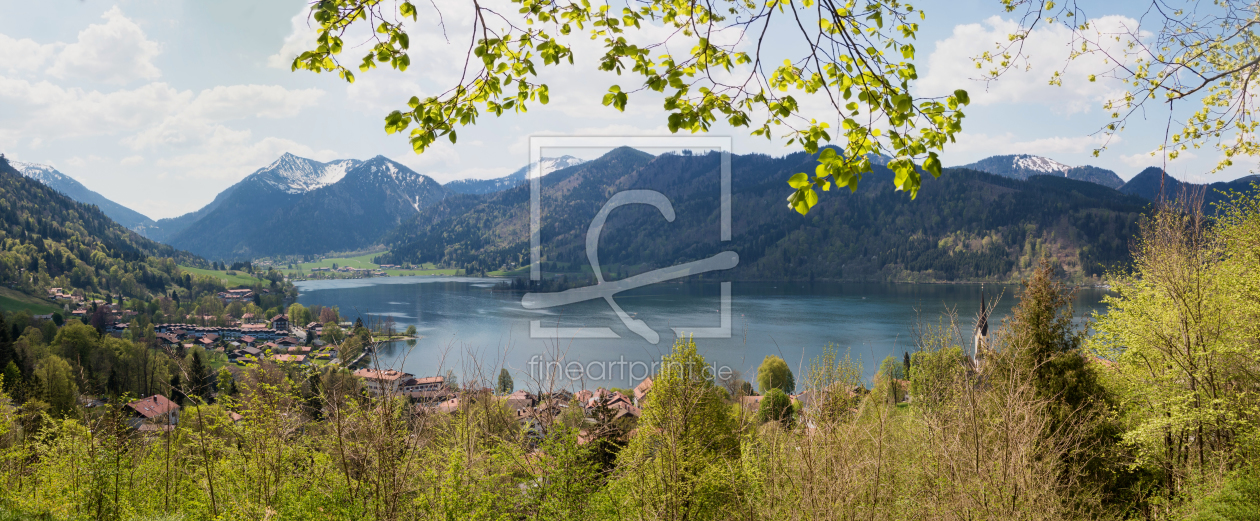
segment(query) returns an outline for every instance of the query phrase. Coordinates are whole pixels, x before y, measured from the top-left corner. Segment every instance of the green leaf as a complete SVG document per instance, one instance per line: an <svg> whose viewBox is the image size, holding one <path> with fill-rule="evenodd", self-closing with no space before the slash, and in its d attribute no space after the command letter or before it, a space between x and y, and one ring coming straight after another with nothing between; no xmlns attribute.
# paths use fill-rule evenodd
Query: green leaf
<svg viewBox="0 0 1260 521"><path fill-rule="evenodd" d="M811 185L808 174L804 173L797 173L789 179L788 183L792 188L801 189Z"/></svg>

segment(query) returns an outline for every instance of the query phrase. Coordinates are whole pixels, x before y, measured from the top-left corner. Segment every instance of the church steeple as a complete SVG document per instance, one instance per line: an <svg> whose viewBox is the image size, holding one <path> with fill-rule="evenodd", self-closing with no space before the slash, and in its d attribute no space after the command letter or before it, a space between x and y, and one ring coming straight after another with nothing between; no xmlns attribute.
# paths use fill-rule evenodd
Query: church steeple
<svg viewBox="0 0 1260 521"><path fill-rule="evenodd" d="M973 356L974 366L977 372L982 371L983 363L988 348L987 344L988 328L988 319L989 309L986 300L984 290L982 286L980 308L978 313L976 327L974 335Z"/></svg>
<svg viewBox="0 0 1260 521"><path fill-rule="evenodd" d="M988 314L988 309L986 304L985 293L982 286L979 319L977 328L979 332L980 336L987 337L988 331L988 324L987 320Z"/></svg>

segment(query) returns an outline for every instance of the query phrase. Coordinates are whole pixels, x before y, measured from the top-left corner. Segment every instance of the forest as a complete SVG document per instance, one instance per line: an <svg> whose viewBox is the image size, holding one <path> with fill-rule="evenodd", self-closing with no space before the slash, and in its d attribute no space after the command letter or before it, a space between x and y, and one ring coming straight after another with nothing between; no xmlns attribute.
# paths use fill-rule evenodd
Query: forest
<svg viewBox="0 0 1260 521"><path fill-rule="evenodd" d="M1128 242L1150 202L1094 183L1046 176L1017 180L964 169L951 169L945 179L926 178L915 201L894 189L892 171L877 164L854 193L838 195L831 204L820 205L803 218L785 210L777 189L783 179L815 162L817 154L798 153L778 158L754 154L731 157L732 241L719 243L719 153L656 155L622 147L598 159L549 174L542 183L541 253L551 275L588 273L585 245L587 229L611 190L657 190L671 199L676 218L667 222L654 209L634 206L617 209L608 219L599 244L602 263L625 268L605 275L617 278L698 259L726 250L738 252L741 261L735 271L740 280L803 280L818 279L890 282L989 281L1014 282L1031 273L1037 258L1052 256L1075 281L1097 280L1110 268L1129 262ZM388 241L393 249L375 260L380 263L432 263L463 268L472 273L509 269L529 263L528 184L486 195L454 195L428 208L396 230Z"/></svg>
<svg viewBox="0 0 1260 521"><path fill-rule="evenodd" d="M585 412L549 382L529 382L544 404L524 412L508 410L501 392L490 391L498 366L463 374L459 403L444 409L418 404L399 394L370 395L344 370L319 371L263 363L211 378L195 353L166 363L166 373L118 375L123 392L97 408L75 406L71 391L51 384L39 394L5 385L0 407L0 518L21 519L768 519L1254 519L1260 516L1260 325L1260 275L1253 269L1260 252L1260 196L1236 194L1212 217L1191 206L1163 205L1140 219L1130 264L1107 272L1109 311L1082 318L1072 310L1072 288L1052 258L1038 258L1010 316L978 338L972 319L949 314L920 320L909 356L884 360L872 380L847 354L829 350L798 375L767 377L785 370L768 360L755 379L714 379L693 340L680 339L664 359L636 419L618 415L598 403ZM58 329L29 327L11 344L48 355L34 373L52 383L58 374L76 373L68 361L144 355L132 342L102 337L73 321ZM122 405L157 376L182 375L168 390L184 398L180 422L171 429L132 429Z"/></svg>

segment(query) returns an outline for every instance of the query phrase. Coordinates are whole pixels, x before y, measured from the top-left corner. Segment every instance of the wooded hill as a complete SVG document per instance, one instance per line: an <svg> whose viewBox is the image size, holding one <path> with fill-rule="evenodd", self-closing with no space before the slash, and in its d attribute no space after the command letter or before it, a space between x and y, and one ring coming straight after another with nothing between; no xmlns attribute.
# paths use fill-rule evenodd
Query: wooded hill
<svg viewBox="0 0 1260 521"><path fill-rule="evenodd" d="M657 190L670 197L677 219L669 223L653 208L639 204L613 211L600 240L600 258L606 274L615 278L703 258L728 249L739 253L738 278L771 280L820 278L859 281L910 281L1015 280L1026 274L1040 257L1049 255L1077 279L1102 274L1107 268L1129 261L1129 240L1149 202L1097 184L1054 176L1034 176L1022 181L965 169L951 169L938 180L927 176L916 201L893 188L891 171L879 166L864 178L857 192L822 193L822 202L804 218L786 207L784 180L797 172L812 171L816 163L811 154L799 153L777 158L757 154L732 157L732 242L719 242L719 155L653 155L621 147L594 161L553 172L543 178L541 239L545 273L578 272L586 266L585 238L590 221L614 192L632 189ZM453 195L421 212L387 239L392 249L379 262L431 262L481 271L528 264L528 184L500 192L482 195Z"/></svg>
<svg viewBox="0 0 1260 521"><path fill-rule="evenodd" d="M21 175L0 155L0 284L34 295L44 295L47 288L60 287L143 298L155 292L161 292L180 275L177 265L209 266L204 260L186 252L146 239L116 223L95 206L81 204L45 185Z"/></svg>

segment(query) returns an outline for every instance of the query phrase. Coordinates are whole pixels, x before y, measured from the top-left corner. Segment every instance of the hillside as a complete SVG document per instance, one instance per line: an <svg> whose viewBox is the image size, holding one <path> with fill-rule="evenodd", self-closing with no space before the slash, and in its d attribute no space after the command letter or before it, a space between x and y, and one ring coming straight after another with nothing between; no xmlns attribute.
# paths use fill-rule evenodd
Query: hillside
<svg viewBox="0 0 1260 521"><path fill-rule="evenodd" d="M416 214L419 210L444 198L446 193L438 183L382 156L367 161L341 160L324 163L286 154L274 163L252 174L217 197L210 205L189 215L167 222L173 228L162 233L169 244L215 259L246 259L266 256L319 253L360 249L378 243L382 236Z"/></svg>
<svg viewBox="0 0 1260 521"><path fill-rule="evenodd" d="M1231 181L1206 184L1184 183L1171 176L1161 175L1164 171L1157 167L1149 167L1127 182L1119 190L1124 193L1141 197L1149 201L1157 201L1161 192L1161 180L1163 184L1162 189L1167 198L1177 199L1188 195L1197 198L1201 196L1205 211L1211 212L1215 205L1227 200L1226 192L1248 192L1255 189L1252 183L1260 183L1260 175L1253 175Z"/></svg>
<svg viewBox="0 0 1260 521"><path fill-rule="evenodd" d="M1044 157L1022 154L993 156L959 168L974 170L1014 179L1026 180L1033 176L1045 175L1095 183L1114 189L1120 188L1125 182L1113 171L1087 165L1074 167Z"/></svg>
<svg viewBox="0 0 1260 521"><path fill-rule="evenodd" d="M106 215L119 224L129 229L136 230L147 228L155 224L151 219L109 199L87 188L77 181L50 166L46 165L16 161L10 160L9 165L23 175L40 182L80 203L95 205Z"/></svg>
<svg viewBox="0 0 1260 521"><path fill-rule="evenodd" d="M1017 180L964 169L952 169L938 180L927 177L916 201L892 189L891 172L881 166L867 176L856 193L826 193L806 218L786 209L784 180L796 172L813 170L814 159L804 152L776 159L758 154L732 157L732 242L720 244L717 179L718 156L651 155L623 147L591 162L555 172L543 178L541 238L546 271L577 271L587 265L584 242L588 224L612 192L628 189L656 189L670 197L677 216L673 223L666 222L655 209L640 206L620 208L609 218L600 242L600 257L606 268L622 276L707 257L729 248L741 256L737 276L753 279L926 280L1010 280L1027 272L1041 255L1054 256L1068 272L1078 276L1096 276L1114 264L1128 260L1128 241L1147 202L1096 184L1046 175ZM430 262L482 271L528 262L527 185L488 195L455 195L427 209L389 237L390 251L380 262Z"/></svg>
<svg viewBox="0 0 1260 521"><path fill-rule="evenodd" d="M204 266L205 260L147 239L113 221L98 207L81 204L54 189L21 174L0 156L0 283L27 294L43 296L49 287L75 288L90 292L98 292L140 297L163 291L171 281L180 276L176 263Z"/></svg>

